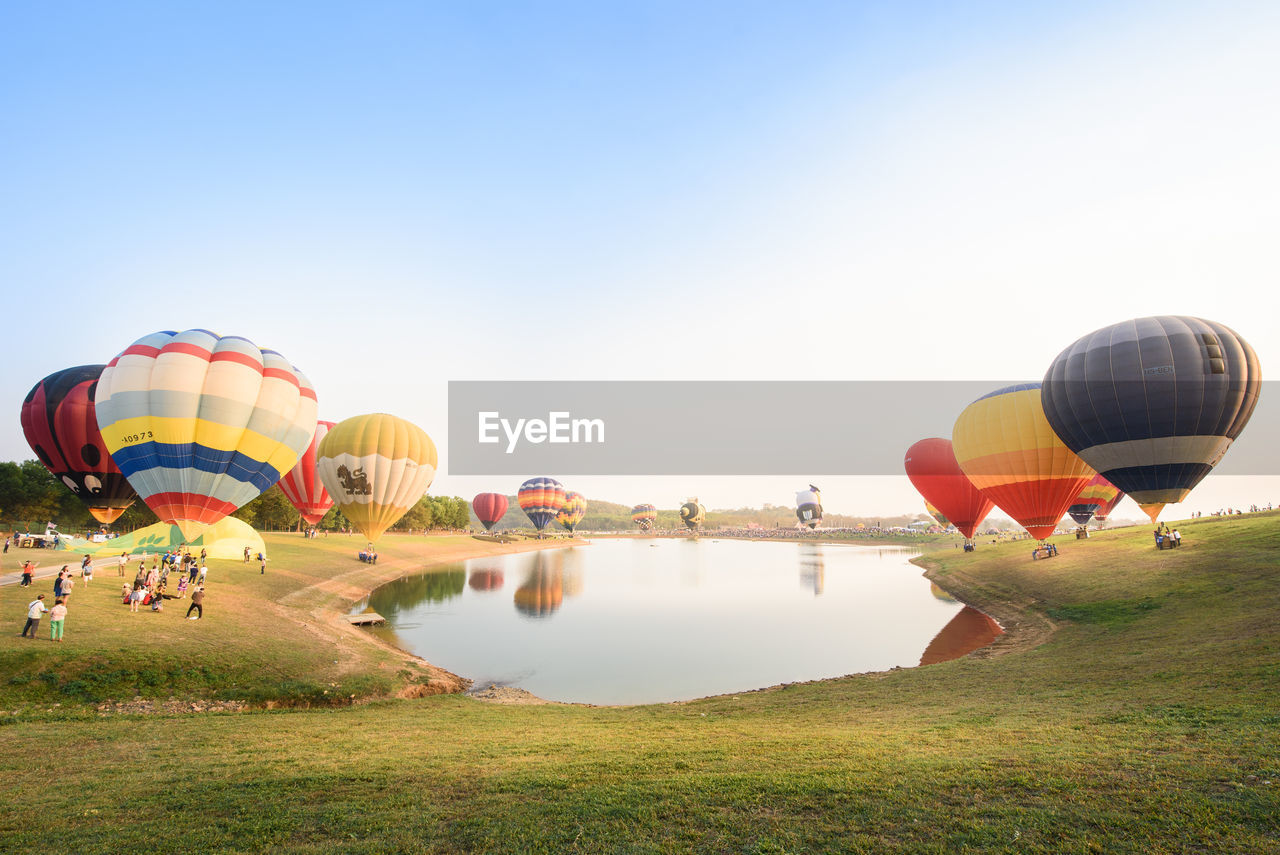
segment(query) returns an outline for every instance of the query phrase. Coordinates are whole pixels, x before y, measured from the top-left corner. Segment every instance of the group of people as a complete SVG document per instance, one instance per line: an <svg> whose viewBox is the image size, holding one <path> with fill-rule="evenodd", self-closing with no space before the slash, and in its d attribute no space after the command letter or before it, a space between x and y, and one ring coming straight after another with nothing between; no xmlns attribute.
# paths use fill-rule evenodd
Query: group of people
<svg viewBox="0 0 1280 855"><path fill-rule="evenodd" d="M151 568L147 569L145 557L140 560L137 573L131 587L127 582L121 587L122 604L129 605L131 612L138 612L142 606L149 605L153 611L162 611L165 599L185 599L188 589L194 587L187 613L189 619L198 619L203 616L204 588L208 571L206 550L202 549L198 559L184 546L158 557L153 556ZM128 555L122 553L119 563L120 573L123 577ZM171 577L176 577L175 594L168 593ZM193 610L197 617L191 617Z"/></svg>
<svg viewBox="0 0 1280 855"><path fill-rule="evenodd" d="M1170 530L1169 526L1165 523L1158 524L1153 533L1157 549L1175 548L1179 547L1182 539L1180 532L1176 529Z"/></svg>

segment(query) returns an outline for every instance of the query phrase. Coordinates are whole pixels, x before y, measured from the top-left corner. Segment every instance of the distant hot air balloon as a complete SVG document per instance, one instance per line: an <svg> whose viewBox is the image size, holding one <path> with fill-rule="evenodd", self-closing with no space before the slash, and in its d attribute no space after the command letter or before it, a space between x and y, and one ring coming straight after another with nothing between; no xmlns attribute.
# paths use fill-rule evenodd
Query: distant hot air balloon
<svg viewBox="0 0 1280 855"><path fill-rule="evenodd" d="M796 513L800 523L812 529L817 527L821 522L823 514L820 489L810 484L808 490L796 492Z"/></svg>
<svg viewBox="0 0 1280 855"><path fill-rule="evenodd" d="M508 497L503 494L490 492L477 494L472 501L472 509L478 519L483 525L487 532L506 514L508 507Z"/></svg>
<svg viewBox="0 0 1280 855"><path fill-rule="evenodd" d="M260 349L244 337L219 336L206 330L158 332L141 338L113 359L103 371L95 395L96 415L105 446L132 486L163 522L176 524L188 540L262 493L291 469L310 443L316 427L316 395L308 379L277 352Z"/></svg>
<svg viewBox="0 0 1280 855"><path fill-rule="evenodd" d="M351 417L331 427L317 449L320 478L342 514L371 541L375 541L424 496L436 473L438 460L436 446L426 432L409 421L382 412Z"/></svg>
<svg viewBox="0 0 1280 855"><path fill-rule="evenodd" d="M681 519L685 524L689 530L695 530L704 522L706 513L705 508L699 501L697 497L692 497L686 503L682 505L679 511Z"/></svg>
<svg viewBox="0 0 1280 855"><path fill-rule="evenodd" d="M1068 513L1077 524L1086 525L1090 518L1095 517L1102 521L1124 494L1103 476L1099 474L1088 482L1068 509ZM1104 508L1102 516L1098 518L1096 513Z"/></svg>
<svg viewBox="0 0 1280 855"><path fill-rule="evenodd" d="M657 511L655 506L651 504L641 504L633 507L632 512L632 522L640 527L640 529L647 531L652 528L657 517Z"/></svg>
<svg viewBox="0 0 1280 855"><path fill-rule="evenodd" d="M557 512L556 519L565 529L572 533L574 529L581 521L585 515L587 504L585 499L580 493L566 490L564 506Z"/></svg>
<svg viewBox="0 0 1280 855"><path fill-rule="evenodd" d="M945 525L944 519L950 521L965 538L972 539L993 506L993 502L973 484L957 462L950 439L928 438L916 442L907 450L904 461L904 468L913 485L929 504L941 511L943 518L934 517Z"/></svg>
<svg viewBox="0 0 1280 855"><path fill-rule="evenodd" d="M1162 316L1134 319L1100 329L1076 341L1056 358L1045 375L1042 397L1046 418L1066 445L1123 492L1133 497L1154 522L1165 504L1181 502L1196 484L1218 463L1245 426L1256 405L1261 389L1260 363L1251 346L1225 325L1194 317Z"/></svg>
<svg viewBox="0 0 1280 855"><path fill-rule="evenodd" d="M925 505L926 513L934 519L937 523L945 528L950 525L948 518L937 508L925 499Z"/></svg>
<svg viewBox="0 0 1280 855"><path fill-rule="evenodd" d="M973 484L1035 537L1041 540L1049 537L1081 489L1096 473L1082 460L1067 448L1049 426L1040 403L1040 383L1008 386L988 394L969 405L960 415L953 428L953 451L959 466Z"/></svg>
<svg viewBox="0 0 1280 855"><path fill-rule="evenodd" d="M536 477L523 482L517 494L518 503L538 531L542 532L548 524L554 520L565 503L565 491L563 485L554 479L546 477Z"/></svg>
<svg viewBox="0 0 1280 855"><path fill-rule="evenodd" d="M328 421L317 421L316 431L311 442L294 467L282 477L279 483L282 492L299 512L306 523L311 526L316 526L335 503L326 491L320 479L317 469L317 447L335 423Z"/></svg>
<svg viewBox="0 0 1280 855"><path fill-rule="evenodd" d="M26 440L41 462L60 481L77 495L99 522L109 524L119 517L137 498L137 494L109 455L97 423L94 400L96 385L105 365L88 365L65 369L50 375L35 385L24 399L21 410L21 423Z"/></svg>
<svg viewBox="0 0 1280 855"><path fill-rule="evenodd" d="M1094 520L1100 523L1105 522L1125 496L1125 494L1117 489L1114 498L1095 508L1093 515Z"/></svg>

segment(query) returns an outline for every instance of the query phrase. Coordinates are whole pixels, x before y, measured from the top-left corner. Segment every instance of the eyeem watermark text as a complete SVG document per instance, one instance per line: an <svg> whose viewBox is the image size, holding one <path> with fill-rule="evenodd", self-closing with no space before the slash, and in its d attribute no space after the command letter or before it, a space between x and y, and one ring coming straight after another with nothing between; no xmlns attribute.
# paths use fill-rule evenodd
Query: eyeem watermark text
<svg viewBox="0 0 1280 855"><path fill-rule="evenodd" d="M513 421L502 417L499 411L483 411L478 413L478 442L482 444L498 444L505 435L507 454L513 454L521 440L532 444L551 443L603 443L605 439L605 425L603 420L598 418L573 418L569 411L550 411L546 420L538 418L519 418Z"/></svg>

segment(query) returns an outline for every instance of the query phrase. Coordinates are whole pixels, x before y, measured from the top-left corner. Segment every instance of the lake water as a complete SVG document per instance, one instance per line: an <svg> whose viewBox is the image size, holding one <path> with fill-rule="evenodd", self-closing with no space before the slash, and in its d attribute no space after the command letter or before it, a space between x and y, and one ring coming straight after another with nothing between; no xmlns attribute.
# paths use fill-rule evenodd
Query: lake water
<svg viewBox="0 0 1280 855"><path fill-rule="evenodd" d="M626 704L674 701L835 676L953 658L990 641L999 630L988 618L947 596L907 560L918 553L907 549L825 544L701 539L600 539L589 545L473 560L386 584L352 610L372 609L388 619L387 626L370 630L439 666L477 682L520 687L548 700L602 704Z"/></svg>

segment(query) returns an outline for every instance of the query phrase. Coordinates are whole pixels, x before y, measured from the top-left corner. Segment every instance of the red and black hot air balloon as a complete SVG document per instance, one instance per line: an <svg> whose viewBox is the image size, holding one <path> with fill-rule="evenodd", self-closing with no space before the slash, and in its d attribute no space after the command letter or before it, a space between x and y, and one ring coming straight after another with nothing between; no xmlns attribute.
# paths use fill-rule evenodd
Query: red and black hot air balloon
<svg viewBox="0 0 1280 855"><path fill-rule="evenodd" d="M476 495L472 501L472 509L477 518L483 525L486 531L491 530L493 525L497 523L507 512L509 503L507 495L489 492Z"/></svg>
<svg viewBox="0 0 1280 855"><path fill-rule="evenodd" d="M21 423L26 440L47 469L82 500L96 519L105 524L113 522L136 500L137 494L107 451L97 421L94 402L97 383L105 365L87 365L68 368L50 375L35 385L24 399L21 410Z"/></svg>
<svg viewBox="0 0 1280 855"><path fill-rule="evenodd" d="M937 508L950 523L967 538L971 539L992 508L993 501L976 488L957 463L950 439L928 438L916 442L906 452L904 466L909 479L927 502Z"/></svg>

